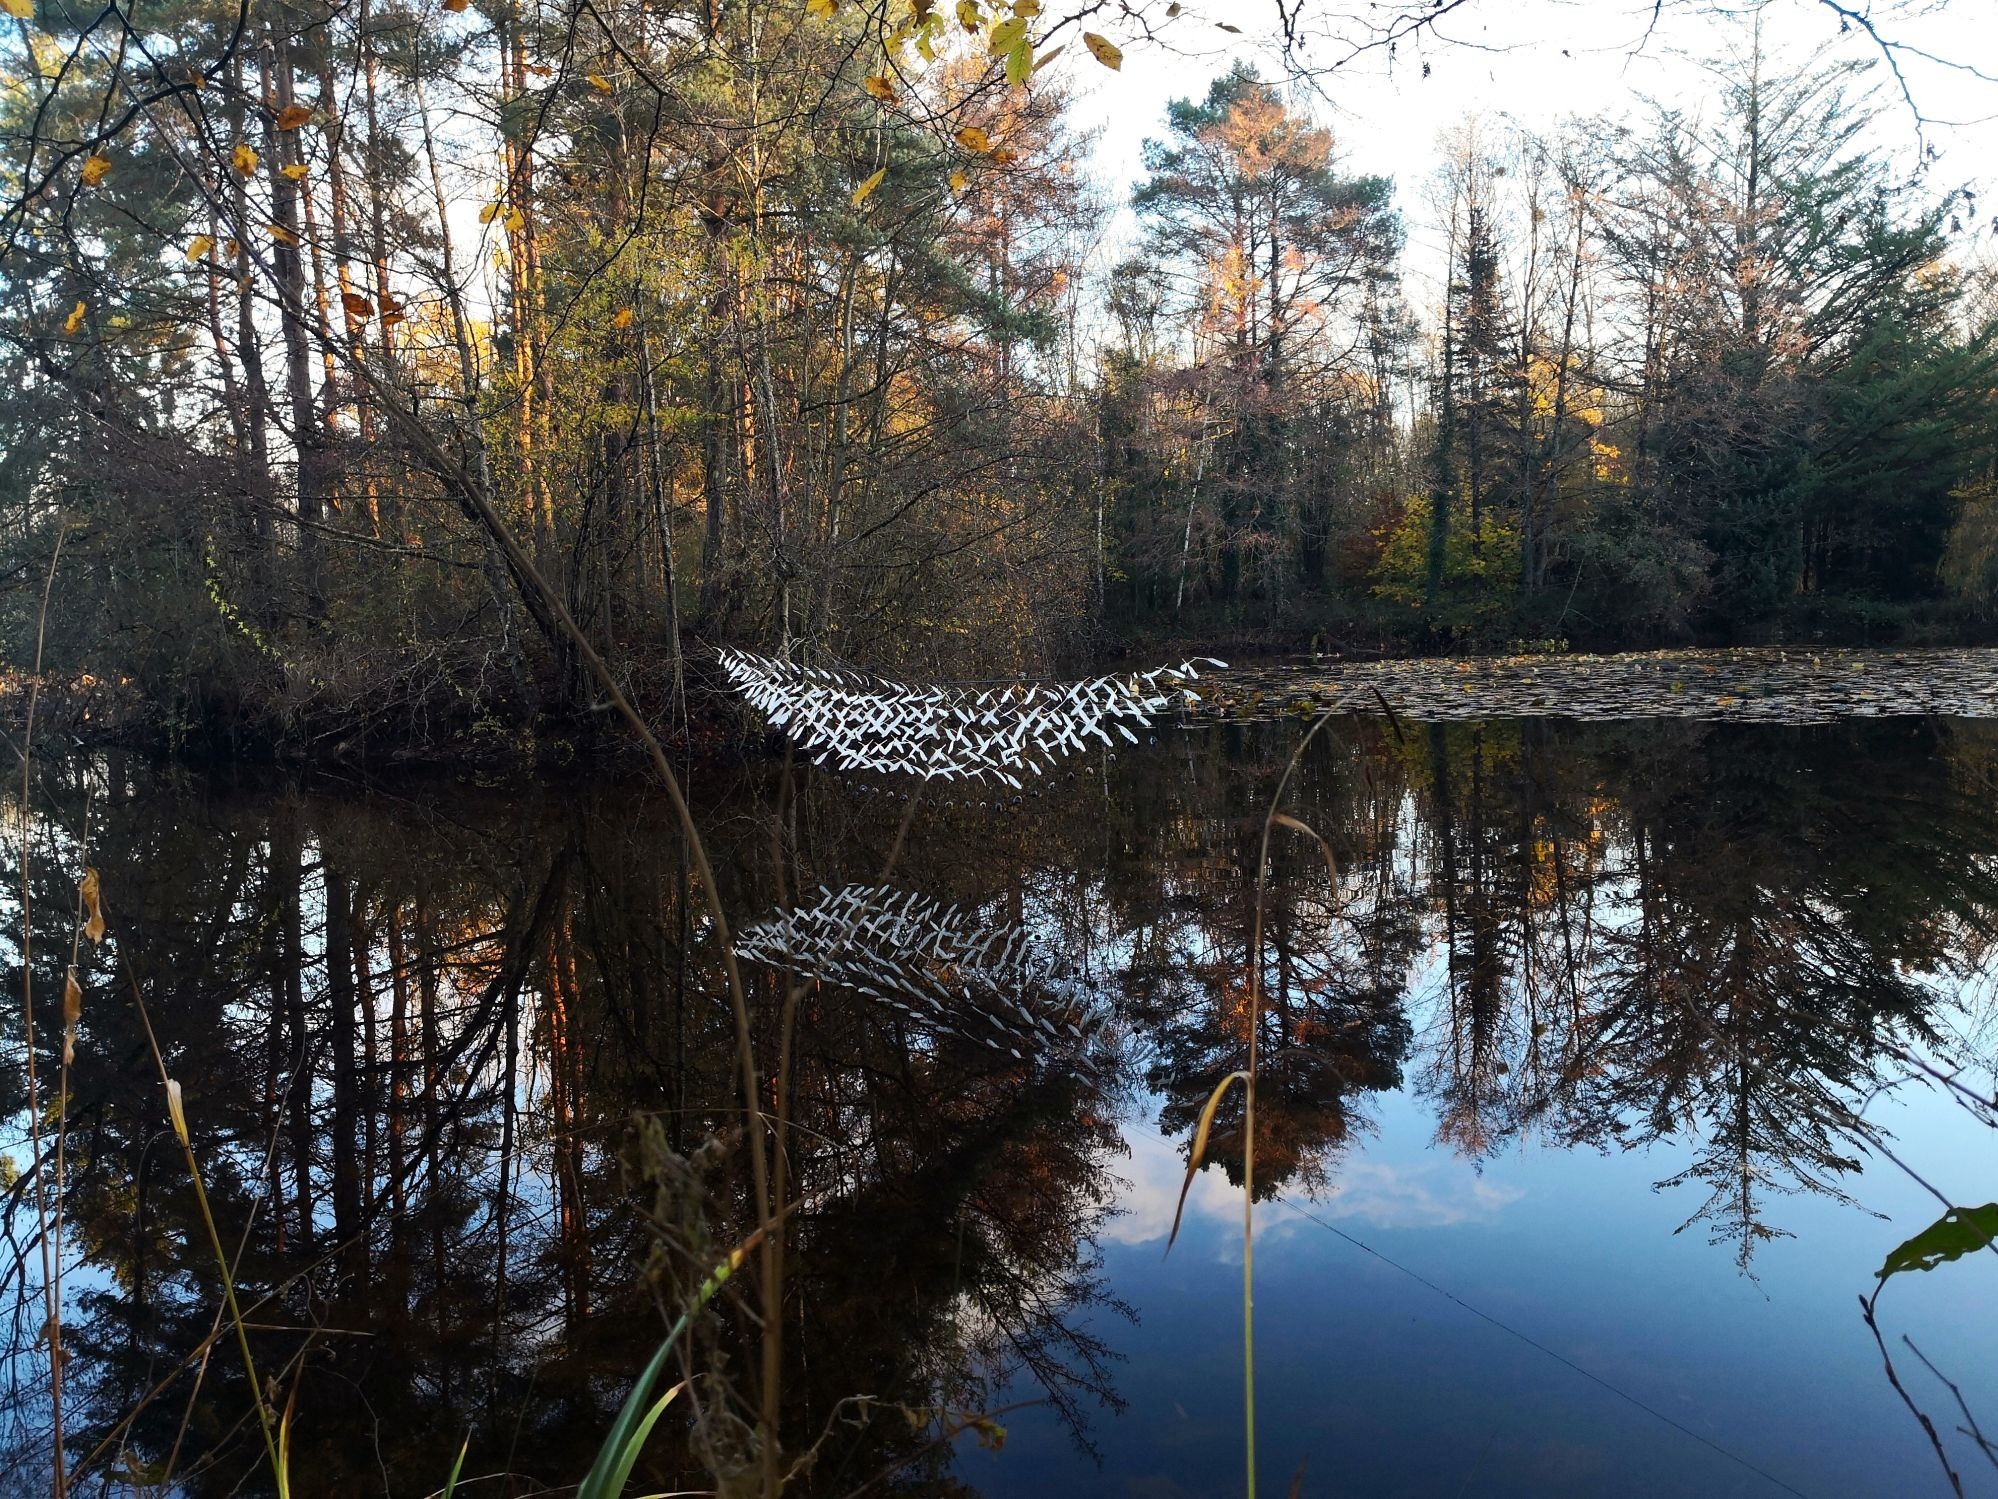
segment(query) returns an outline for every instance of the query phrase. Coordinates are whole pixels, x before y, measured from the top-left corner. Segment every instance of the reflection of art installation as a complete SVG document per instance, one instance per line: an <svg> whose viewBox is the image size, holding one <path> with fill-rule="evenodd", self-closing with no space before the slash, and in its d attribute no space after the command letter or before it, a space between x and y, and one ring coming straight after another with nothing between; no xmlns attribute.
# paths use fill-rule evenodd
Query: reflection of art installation
<svg viewBox="0 0 1998 1499"><path fill-rule="evenodd" d="M1067 684L1013 684L983 692L945 686L914 686L846 670L801 666L726 647L717 654L734 687L775 726L813 753L814 760L843 768L908 773L926 778L971 779L989 775L1019 789L1019 774L1038 774L1063 755L1084 749L1090 736L1114 746L1106 725L1114 726L1127 742L1137 742L1128 725L1148 726L1153 715L1177 704L1192 705L1200 699L1187 685L1197 679L1197 665L1224 666L1208 657L1127 677L1105 676Z"/></svg>
<svg viewBox="0 0 1998 1499"><path fill-rule="evenodd" d="M847 886L836 892L821 888L816 904L777 914L739 933L736 944L738 957L803 976L840 984L895 1010L920 1028L986 1045L1020 1058L1086 1051L1103 1016L1078 981L1024 930L986 926L976 915L917 894L879 886Z"/></svg>

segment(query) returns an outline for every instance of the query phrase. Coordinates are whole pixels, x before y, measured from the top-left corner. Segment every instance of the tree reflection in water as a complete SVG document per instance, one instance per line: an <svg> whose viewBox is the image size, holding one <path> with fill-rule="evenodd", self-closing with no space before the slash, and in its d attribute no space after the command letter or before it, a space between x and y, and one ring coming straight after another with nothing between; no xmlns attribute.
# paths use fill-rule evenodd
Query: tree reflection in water
<svg viewBox="0 0 1998 1499"><path fill-rule="evenodd" d="M220 1294L118 959L131 964L182 1087L225 1243L236 1244L262 1366L300 1382L294 1464L305 1492L431 1491L469 1430L467 1471L573 1483L691 1275L755 1221L728 1142L742 1122L717 954L670 817L642 791L224 783L111 756L42 766L33 823L37 987L57 993L85 803L113 937L92 961L68 1118L65 1236L70 1449L99 1473L156 1474L177 1444L184 1491L222 1494L262 1480L241 1367L217 1355L193 1378ZM1481 1158L1523 1139L1596 1150L1690 1138L1689 1215L1749 1265L1788 1191L1839 1194L1866 1147L1854 1107L1900 1073L1895 1050L1967 1062L1955 992L1986 962L1998 900L1989 728L1886 721L1831 730L1485 724L1394 733L1357 724L1314 745L1285 805L1331 842L1339 887L1306 839L1272 845L1267 900L1257 1194L1338 1189L1341 1150L1368 1131L1378 1097L1407 1088L1432 1108L1438 1148ZM702 806L728 908L746 920L797 905L795 893L892 880L996 943L873 954L911 983L993 1004L972 959L1031 948L1060 962L1008 967L1028 1044L999 1046L877 1001L854 965L806 965L793 1062L785 1449L815 1456L799 1490L839 1494L884 1471L894 1492L956 1492L936 1413L980 1409L1002 1383L1034 1383L1083 1440L1115 1400L1116 1301L1094 1254L1131 1132L1184 1134L1214 1083L1243 1062L1260 817L1295 734L1268 727L1198 731L1050 778L1037 795L995 804L928 796L908 818L896 788L761 772L706 786ZM13 1140L7 1224L13 1259L8 1443L26 1473L47 1441L27 1146ZM755 1325L748 1299L720 1305L697 1355L717 1398L750 1367ZM654 1441L644 1481L659 1488L699 1486L705 1462L683 1425ZM1085 1068L1041 1035L1088 994L1110 1006ZM776 1057L786 969L746 968L763 1055ZM1240 1103L1219 1117L1211 1159L1240 1179ZM2 1103L21 1118L20 1069L7 1069Z"/></svg>

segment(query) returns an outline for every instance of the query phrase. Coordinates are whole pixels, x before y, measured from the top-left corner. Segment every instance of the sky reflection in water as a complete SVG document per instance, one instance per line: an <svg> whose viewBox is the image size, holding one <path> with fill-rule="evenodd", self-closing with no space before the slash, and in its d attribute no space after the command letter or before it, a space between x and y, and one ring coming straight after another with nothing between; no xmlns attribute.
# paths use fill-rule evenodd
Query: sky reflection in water
<svg viewBox="0 0 1998 1499"><path fill-rule="evenodd" d="M1302 1461L1305 1495L1782 1494L1892 1495L1945 1491L1935 1456L1888 1384L1857 1307L1884 1255L1941 1210L1908 1176L1854 1146L1847 1109L1891 1130L1895 1152L1961 1203L1992 1198L1992 1132L1936 1089L1907 1083L1892 1051L1942 1059L1988 1090L1994 1025L1989 949L1998 924L1998 732L1986 724L1884 722L1804 731L1687 725L1342 725L1315 745L1285 805L1333 845L1339 889L1309 839L1279 837L1270 866L1257 1156L1258 1381L1263 1485L1281 1493ZM344 1328L314 1343L298 1439L316 1491L426 1492L469 1429L472 1465L571 1483L659 1330L646 1290L655 1191L632 1180L635 1114L693 1163L716 1243L743 1209L739 1183L697 1151L739 1115L715 949L663 807L632 787L233 785L120 760L47 767L37 918L59 924L86 790L114 935L147 983L230 1236L269 1186L243 1283L273 1292L272 1326ZM694 788L738 925L851 886L883 884L953 908L948 966L887 923L801 1009L795 1179L815 1196L796 1221L786 1441L802 1447L845 1395L964 1408L1031 1399L996 1456L964 1441L950 1465L899 1415L857 1426L808 1486L830 1496L872 1471L900 1468L891 1492L1167 1496L1240 1491L1240 1105L1225 1104L1176 1249L1163 1255L1193 1115L1243 1053L1254 855L1268 798L1299 727L1192 730L1059 771L1024 799L923 798L902 836L904 788L809 771L788 791L774 770L705 778ZM69 1192L73 1443L88 1449L205 1331L213 1294L183 1190L160 1151L156 1083L105 954L92 958L72 1117L83 1120ZM1998 1256L1980 1255L1889 1287L1882 1328L1971 1492L1998 1491L1904 1334L1998 1427ZM228 1493L258 1462L240 1429L241 1379L215 1363L183 1462L187 1494ZM36 1460L33 1329L21 1324L10 1451ZM646 1482L685 1487L701 1475L684 1433L661 1429ZM926 1025L929 1003L989 1007L1013 983L1022 1024ZM181 1408L162 1400L128 1434L138 1467L164 1455ZM1078 1074L1044 1038L1085 1017L1100 1065ZM778 1011L779 971L753 968L759 1024ZM731 1309L715 1327L719 1348L748 1324ZM999 989L966 980L983 952Z"/></svg>

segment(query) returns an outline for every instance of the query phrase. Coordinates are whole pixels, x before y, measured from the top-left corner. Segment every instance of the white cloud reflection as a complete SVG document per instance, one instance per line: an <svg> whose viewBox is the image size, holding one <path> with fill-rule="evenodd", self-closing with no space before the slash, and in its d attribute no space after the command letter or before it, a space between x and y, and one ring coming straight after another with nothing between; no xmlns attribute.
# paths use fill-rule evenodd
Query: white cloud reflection
<svg viewBox="0 0 1998 1499"><path fill-rule="evenodd" d="M1407 1164L1375 1159L1356 1149L1332 1164L1330 1182L1316 1199L1300 1197L1300 1205L1319 1218L1391 1229L1438 1228L1491 1220L1525 1195L1522 1188L1487 1181L1461 1158L1441 1153ZM1131 1246L1164 1241L1169 1233L1185 1164L1177 1141L1165 1139L1149 1126L1137 1123L1129 1136L1132 1149L1115 1213L1098 1237L1108 1242ZM1218 1247L1223 1256L1240 1253L1232 1231L1240 1222L1242 1197L1220 1169L1211 1167L1197 1176L1187 1198L1183 1235L1205 1224L1229 1230ZM1295 1206L1280 1200L1258 1204L1256 1218L1258 1242L1310 1223Z"/></svg>

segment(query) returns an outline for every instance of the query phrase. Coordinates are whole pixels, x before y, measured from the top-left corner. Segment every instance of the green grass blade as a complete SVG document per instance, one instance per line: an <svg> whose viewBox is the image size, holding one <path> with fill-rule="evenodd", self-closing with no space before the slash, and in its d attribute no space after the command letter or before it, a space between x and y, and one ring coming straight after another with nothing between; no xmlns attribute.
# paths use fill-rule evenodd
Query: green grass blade
<svg viewBox="0 0 1998 1499"><path fill-rule="evenodd" d="M469 1448L470 1432L466 1437L454 1462L445 1486L440 1499L452 1499L461 1475L462 1468Z"/></svg>
<svg viewBox="0 0 1998 1499"><path fill-rule="evenodd" d="M751 1235L709 1274L688 1310L677 1319L630 1392L577 1493L577 1499L618 1499L641 1445L673 1392L649 1408L650 1394L680 1337L736 1270L761 1233Z"/></svg>
<svg viewBox="0 0 1998 1499"><path fill-rule="evenodd" d="M610 1474L607 1496L620 1496L639 1455L653 1428L668 1406L685 1386L676 1383L653 1405L627 1441Z"/></svg>

